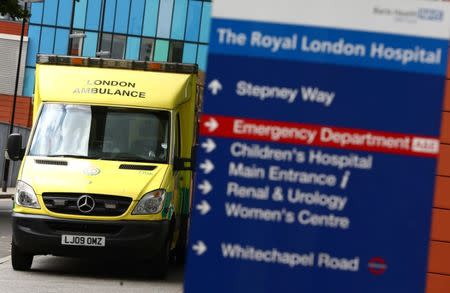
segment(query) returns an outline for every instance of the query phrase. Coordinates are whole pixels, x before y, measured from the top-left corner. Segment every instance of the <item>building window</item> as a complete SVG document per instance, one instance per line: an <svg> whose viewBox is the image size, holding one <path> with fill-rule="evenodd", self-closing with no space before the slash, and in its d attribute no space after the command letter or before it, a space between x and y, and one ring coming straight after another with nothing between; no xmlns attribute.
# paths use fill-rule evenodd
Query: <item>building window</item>
<svg viewBox="0 0 450 293"><path fill-rule="evenodd" d="M140 54L140 58L138 59L145 61L149 61L153 60L153 59L154 39L148 38L143 38L141 43Z"/></svg>
<svg viewBox="0 0 450 293"><path fill-rule="evenodd" d="M83 39L85 39L81 36L84 36L83 32L74 30L71 35L70 37L71 39L71 44L70 55L75 56L81 56L83 45Z"/></svg>
<svg viewBox="0 0 450 293"><path fill-rule="evenodd" d="M122 35L113 35L112 47L111 52L111 58L118 59L124 59L125 57L125 49L126 37Z"/></svg>
<svg viewBox="0 0 450 293"><path fill-rule="evenodd" d="M109 58L111 55L112 36L112 34L107 33L103 33L101 38L99 46L100 48L100 52L97 53L98 57L107 58Z"/></svg>
<svg viewBox="0 0 450 293"><path fill-rule="evenodd" d="M85 32L86 37L84 38L83 43L83 51L82 55L88 57L96 57L98 40L98 33L94 32Z"/></svg>
<svg viewBox="0 0 450 293"><path fill-rule="evenodd" d="M127 37L126 53L125 58L125 59L130 60L137 60L139 59L140 49L140 38L136 37Z"/></svg>
<svg viewBox="0 0 450 293"><path fill-rule="evenodd" d="M210 26L210 18L211 0L44 0L40 3L32 1L30 22L26 66L30 68L35 68L35 57L37 53L66 54L74 56L80 56L165 62L188 63L197 63L201 67L206 65L206 55ZM26 0L17 0L22 4ZM0 15L0 19L9 17Z"/></svg>
<svg viewBox="0 0 450 293"><path fill-rule="evenodd" d="M171 62L182 63L183 49L183 42L177 41L173 41L170 43L169 56L168 61Z"/></svg>
<svg viewBox="0 0 450 293"><path fill-rule="evenodd" d="M159 62L167 62L168 58L169 45L169 41L165 40L156 40L155 45L153 60Z"/></svg>

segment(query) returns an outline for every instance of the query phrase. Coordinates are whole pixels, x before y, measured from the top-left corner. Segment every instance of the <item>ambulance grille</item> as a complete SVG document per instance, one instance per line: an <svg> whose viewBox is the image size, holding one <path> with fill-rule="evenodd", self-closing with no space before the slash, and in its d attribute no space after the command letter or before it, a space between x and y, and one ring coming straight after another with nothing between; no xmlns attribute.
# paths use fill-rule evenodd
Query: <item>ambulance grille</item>
<svg viewBox="0 0 450 293"><path fill-rule="evenodd" d="M67 161L63 161L49 160L35 159L35 163L40 164L50 165L54 165L67 166L68 164L68 162Z"/></svg>
<svg viewBox="0 0 450 293"><path fill-rule="evenodd" d="M42 195L46 208L51 211L56 213L76 215L93 216L119 216L125 213L128 209L132 201L132 199L128 197L92 194L76 193L44 193ZM90 196L94 201L94 208L89 212L82 212L78 205L78 200L85 195Z"/></svg>
<svg viewBox="0 0 450 293"><path fill-rule="evenodd" d="M146 170L150 171L155 169L156 167L156 166L138 165L123 164L119 166L119 169L137 170Z"/></svg>

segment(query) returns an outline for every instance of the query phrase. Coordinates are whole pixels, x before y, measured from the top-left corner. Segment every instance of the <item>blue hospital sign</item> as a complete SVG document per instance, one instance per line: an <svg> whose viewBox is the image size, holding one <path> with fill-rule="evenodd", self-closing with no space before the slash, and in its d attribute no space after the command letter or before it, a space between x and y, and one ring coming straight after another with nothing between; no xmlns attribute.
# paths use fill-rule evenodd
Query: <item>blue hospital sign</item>
<svg viewBox="0 0 450 293"><path fill-rule="evenodd" d="M188 259L185 277L185 292L306 292L327 293L424 292L436 161L438 155L442 100L447 61L449 15L446 4L434 2L398 1L317 0L313 1L215 0L214 5L203 112L200 121L200 133Z"/></svg>

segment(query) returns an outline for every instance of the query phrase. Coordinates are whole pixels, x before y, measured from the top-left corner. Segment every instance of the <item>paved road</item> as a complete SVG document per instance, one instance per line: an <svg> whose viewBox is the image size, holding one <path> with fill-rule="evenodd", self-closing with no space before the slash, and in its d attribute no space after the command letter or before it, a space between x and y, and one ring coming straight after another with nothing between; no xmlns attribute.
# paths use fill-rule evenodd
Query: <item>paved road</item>
<svg viewBox="0 0 450 293"><path fill-rule="evenodd" d="M10 255L11 232L11 211L13 203L11 199L0 199L0 259Z"/></svg>
<svg viewBox="0 0 450 293"><path fill-rule="evenodd" d="M11 267L10 260L0 264L0 292L18 292L57 293L80 292L84 293L93 292L97 293L104 292L113 293L118 292L175 293L179 293L183 292L182 288L183 272L181 267L172 267L171 272L166 280L162 281L149 279L146 275L142 273L147 268L131 264L105 263L100 261L84 260L47 256L37 256L33 263L32 270L28 272L21 272L13 271Z"/></svg>
<svg viewBox="0 0 450 293"><path fill-rule="evenodd" d="M74 292L79 293L100 292L117 293L121 292L172 293L183 293L183 268L179 266L171 266L168 278L164 280L152 280L146 274L147 268L144 264L129 263L106 262L99 260L83 260L50 256L35 256L31 272L19 272L12 270L10 260L11 222L10 216L12 201L8 199L0 199L0 292L5 293L36 293L65 293Z"/></svg>

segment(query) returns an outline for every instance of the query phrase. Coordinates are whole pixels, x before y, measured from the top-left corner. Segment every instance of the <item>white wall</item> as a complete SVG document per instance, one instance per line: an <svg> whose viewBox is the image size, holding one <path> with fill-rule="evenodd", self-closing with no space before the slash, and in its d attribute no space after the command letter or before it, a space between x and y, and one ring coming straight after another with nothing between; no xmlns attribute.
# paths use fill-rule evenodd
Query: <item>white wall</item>
<svg viewBox="0 0 450 293"><path fill-rule="evenodd" d="M20 41L20 36L11 35L7 34L0 34L0 93L3 94L13 95L14 91L17 67L19 49ZM21 96L22 94L25 65L27 49L28 38L24 36L24 41L22 50L22 54L21 67L19 79L18 95Z"/></svg>

